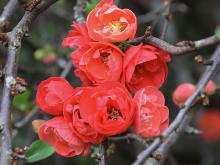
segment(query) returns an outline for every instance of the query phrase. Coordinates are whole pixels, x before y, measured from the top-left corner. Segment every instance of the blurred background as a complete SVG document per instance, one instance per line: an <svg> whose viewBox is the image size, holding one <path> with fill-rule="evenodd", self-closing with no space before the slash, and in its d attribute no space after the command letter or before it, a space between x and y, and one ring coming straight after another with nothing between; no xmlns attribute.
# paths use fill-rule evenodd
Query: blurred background
<svg viewBox="0 0 220 165"><path fill-rule="evenodd" d="M18 71L18 76L24 78L28 84L28 90L23 94L15 97L13 101L13 107L12 121L14 124L21 120L32 111L35 104L34 101L37 84L42 80L52 76L58 76L70 59L71 50L61 48L61 42L67 33L73 19L73 8L75 4L75 0L60 0L44 13L39 16L32 26L30 37L25 38L23 42ZM220 0L174 0L171 8L172 16L165 39L167 41L174 44L183 40L198 40L209 36L213 34L217 26L220 25ZM171 149L167 159L164 163L166 165L220 165L220 140L206 142L199 135L189 134L184 134ZM170 120L172 121L178 112L178 108L172 102L171 96L173 91L178 84L185 82L196 83L205 67L195 62L193 58L197 55L201 55L208 59L213 53L215 46L186 56L178 57L173 56L172 61L169 65L169 76L162 90L165 94L166 98L166 103L170 110ZM164 22L163 12L164 8L162 0L118 0L119 7L131 9L136 15L139 23L137 36L143 35L145 30L148 25L153 25L153 36L160 36ZM130 164L135 160L136 156L144 147L133 141L121 141L116 143L115 152L107 158L107 165L126 165ZM31 121L34 119L48 119L49 117L39 111L25 126L16 130L13 139L13 143L14 147L20 147L29 146L37 137L32 128ZM97 165L96 161L88 157L76 157L67 159L54 154L53 156L45 160L37 162L32 165L42 165L46 164L59 165ZM220 90L214 96L210 97L210 107L220 110ZM80 82L78 78L74 76L72 71L67 75L67 80L75 87L80 86ZM21 8L18 7L15 14L12 19L12 27L20 20L24 12ZM5 48L0 47L0 66L4 66L7 52ZM8 1L0 0L0 12ZM216 76L215 81L220 86L220 76ZM194 120L196 121L202 110L198 109L199 110ZM193 127L197 122L192 122Z"/></svg>

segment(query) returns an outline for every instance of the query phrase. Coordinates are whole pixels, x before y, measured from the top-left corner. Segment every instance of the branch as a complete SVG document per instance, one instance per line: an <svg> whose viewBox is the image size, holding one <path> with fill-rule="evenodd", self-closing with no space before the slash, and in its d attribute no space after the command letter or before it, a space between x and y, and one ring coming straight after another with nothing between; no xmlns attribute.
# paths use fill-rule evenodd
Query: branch
<svg viewBox="0 0 220 165"><path fill-rule="evenodd" d="M85 22L84 11L87 0L77 0L76 4L73 9L74 11L74 18L76 22L81 23Z"/></svg>
<svg viewBox="0 0 220 165"><path fill-rule="evenodd" d="M101 150L100 151L100 155L101 157L100 158L99 165L105 165L105 149L104 144L100 144Z"/></svg>
<svg viewBox="0 0 220 165"><path fill-rule="evenodd" d="M173 0L168 0L164 1L165 10L163 14L164 14L165 21L163 26L162 33L160 39L163 40L165 39L165 36L167 32L169 23L172 17L171 9L172 1Z"/></svg>
<svg viewBox="0 0 220 165"><path fill-rule="evenodd" d="M145 159L149 157L158 147L158 146L162 144L164 139L166 140L173 132L175 132L186 116L188 111L191 107L192 105L204 89L204 88L209 80L214 76L219 68L220 64L220 45L219 45L216 50L211 60L213 60L213 64L211 66L207 66L206 70L203 74L200 80L197 84L197 86L196 90L190 98L185 102L184 106L179 112L175 119L171 124L167 130L163 133L162 133L161 137L155 138L155 139L148 148L147 148L139 154L137 160L132 164L135 165L139 165L143 163ZM181 130L180 133L182 130L181 128Z"/></svg>
<svg viewBox="0 0 220 165"><path fill-rule="evenodd" d="M9 21L16 8L18 5L18 1L16 0L9 0L9 1L6 6L5 6L1 16L0 17L0 31L6 31L4 30L8 29L9 25Z"/></svg>
<svg viewBox="0 0 220 165"><path fill-rule="evenodd" d="M125 140L129 140L130 139L135 140L139 142L143 145L147 147L148 145L146 142L147 140L137 135L132 133L129 133L123 136L119 136L111 137L108 138L109 141L116 141Z"/></svg>
<svg viewBox="0 0 220 165"><path fill-rule="evenodd" d="M175 46L160 39L150 35L148 31L146 36L146 34L133 40L128 41L128 44L133 45L137 45L142 42L144 42L150 44L159 48L173 55L181 56L201 49L207 47L220 43L220 40L215 35L196 41L187 41L181 42L181 46L176 46ZM180 43L178 44L180 45Z"/></svg>
<svg viewBox="0 0 220 165"><path fill-rule="evenodd" d="M10 88L11 82L7 81L10 80L14 80L17 74L17 68L19 56L20 55L21 43L22 40L29 31L30 26L33 21L39 14L45 10L54 3L57 1L55 0L49 0L41 5L40 5L31 12L25 12L24 16L12 31L8 33L9 40L8 47L8 54L6 64L5 79L3 87L3 91L1 103L0 108L1 108L0 117L0 122L2 130L1 131L1 137L0 160L0 164L3 165L8 165L12 151L11 147L11 136L10 127L11 107L12 97L10 94Z"/></svg>

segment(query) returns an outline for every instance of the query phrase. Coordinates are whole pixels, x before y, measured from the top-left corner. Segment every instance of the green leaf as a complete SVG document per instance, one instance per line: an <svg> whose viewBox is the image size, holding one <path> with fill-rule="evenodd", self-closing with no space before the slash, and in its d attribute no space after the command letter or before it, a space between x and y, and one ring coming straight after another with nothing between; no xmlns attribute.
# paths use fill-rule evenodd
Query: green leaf
<svg viewBox="0 0 220 165"><path fill-rule="evenodd" d="M50 156L55 152L55 149L48 144L49 143L42 141L39 140L35 141L25 153L26 159L27 162L30 163L42 160L49 157Z"/></svg>
<svg viewBox="0 0 220 165"><path fill-rule="evenodd" d="M88 2L86 5L86 9L85 10L88 15L96 6L100 1L101 0L91 0L91 2Z"/></svg>
<svg viewBox="0 0 220 165"><path fill-rule="evenodd" d="M13 106L17 109L23 111L29 110L27 109L31 106L30 104L29 99L31 95L31 94L30 90L26 90L25 92L19 95L16 95L13 100Z"/></svg>
<svg viewBox="0 0 220 165"><path fill-rule="evenodd" d="M220 26L219 29L218 27L215 33L215 34L218 38L219 40L220 38Z"/></svg>

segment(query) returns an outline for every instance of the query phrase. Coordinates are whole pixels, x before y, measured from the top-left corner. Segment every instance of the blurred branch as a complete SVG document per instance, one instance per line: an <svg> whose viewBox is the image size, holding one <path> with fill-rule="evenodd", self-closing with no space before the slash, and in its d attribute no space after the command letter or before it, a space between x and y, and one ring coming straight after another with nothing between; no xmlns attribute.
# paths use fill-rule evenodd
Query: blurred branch
<svg viewBox="0 0 220 165"><path fill-rule="evenodd" d="M145 35L140 37L136 38L133 40L128 41L128 44L135 45L137 45L142 42L150 44L155 46L173 55L177 55L179 56L184 55L191 52L207 47L220 43L220 40L215 35L196 41L183 41L177 44L178 46L173 45L167 42L155 37L151 35L151 31L149 30L148 29L145 33Z"/></svg>
<svg viewBox="0 0 220 165"><path fill-rule="evenodd" d="M164 2L165 10L163 14L165 19L164 25L163 26L162 33L160 39L163 40L165 39L165 36L167 32L170 20L171 20L172 16L171 10L172 0L164 0Z"/></svg>
<svg viewBox="0 0 220 165"><path fill-rule="evenodd" d="M9 21L16 8L18 5L18 1L16 0L9 0L9 1L6 6L5 6L3 11L0 17L0 31L6 31L4 30L8 29L9 25Z"/></svg>
<svg viewBox="0 0 220 165"><path fill-rule="evenodd" d="M105 161L105 149L104 144L100 144L101 149L100 150L100 158L99 165L105 165L106 164Z"/></svg>
<svg viewBox="0 0 220 165"><path fill-rule="evenodd" d="M6 64L5 78L3 87L3 91L1 103L0 122L1 127L0 156L0 164L3 165L8 165L11 158L12 150L10 126L11 108L11 103L13 98L11 95L11 85L13 80L15 80L17 73L17 67L19 59L20 52L22 39L26 36L29 31L31 24L38 15L49 7L54 3L57 1L55 0L48 0L47 2L43 3L37 7L34 8L31 12L27 11L22 18L18 24L14 27L12 31L7 34L9 38L8 49L8 54Z"/></svg>
<svg viewBox="0 0 220 165"><path fill-rule="evenodd" d="M108 140L113 141L128 140L132 139L137 141L141 143L142 145L147 146L149 145L146 143L146 139L143 138L137 135L132 133L129 133L123 136L121 136L109 137Z"/></svg>
<svg viewBox="0 0 220 165"><path fill-rule="evenodd" d="M212 79L218 70L220 65L220 45L219 45L214 53L214 54L211 59L212 61L213 59L213 64L210 66L208 66L197 84L197 86L196 90L193 94L185 103L183 108L181 108L178 114L167 130L159 137L154 139L154 141L150 144L148 148L147 148L138 155L137 160L132 164L135 165L141 165L153 152L159 148L160 150L162 145L162 147L167 147L167 150L171 145L168 143L173 139L174 133L179 134L184 131L185 126L188 124L188 113L187 113L195 101L200 95L209 80Z"/></svg>
<svg viewBox="0 0 220 165"><path fill-rule="evenodd" d="M76 4L73 9L74 11L74 18L76 22L81 23L85 22L84 11L87 0L77 0Z"/></svg>

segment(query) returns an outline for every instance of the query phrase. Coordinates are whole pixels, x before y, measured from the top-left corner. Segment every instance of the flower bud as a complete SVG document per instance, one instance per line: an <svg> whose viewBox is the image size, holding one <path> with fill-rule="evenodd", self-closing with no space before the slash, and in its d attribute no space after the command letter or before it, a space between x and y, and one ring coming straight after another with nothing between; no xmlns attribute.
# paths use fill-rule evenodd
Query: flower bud
<svg viewBox="0 0 220 165"><path fill-rule="evenodd" d="M188 98L195 92L195 85L188 83L184 83L180 85L179 85L175 90L173 93L172 97L173 101L176 105L180 107L183 106L183 105Z"/></svg>

